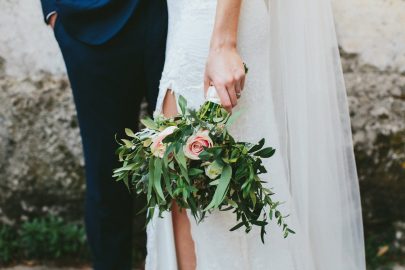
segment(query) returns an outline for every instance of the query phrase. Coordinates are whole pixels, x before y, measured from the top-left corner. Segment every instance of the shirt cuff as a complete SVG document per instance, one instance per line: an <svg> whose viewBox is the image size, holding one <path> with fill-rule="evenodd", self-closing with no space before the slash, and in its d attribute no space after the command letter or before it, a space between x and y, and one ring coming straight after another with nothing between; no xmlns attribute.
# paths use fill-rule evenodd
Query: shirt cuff
<svg viewBox="0 0 405 270"><path fill-rule="evenodd" d="M45 19L46 23L49 23L49 20L52 15L56 14L56 11L51 11L53 12L48 13Z"/></svg>

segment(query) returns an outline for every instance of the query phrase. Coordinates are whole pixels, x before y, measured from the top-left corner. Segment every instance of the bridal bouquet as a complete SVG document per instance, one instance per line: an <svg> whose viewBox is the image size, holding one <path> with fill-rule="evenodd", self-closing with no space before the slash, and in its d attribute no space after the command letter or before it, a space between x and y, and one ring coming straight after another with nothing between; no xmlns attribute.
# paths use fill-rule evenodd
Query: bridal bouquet
<svg viewBox="0 0 405 270"><path fill-rule="evenodd" d="M285 218L278 209L279 203L272 199L272 191L264 187L259 175L267 172L261 159L269 158L275 153L275 149L268 147L264 148L265 140L261 140L256 144L236 141L228 131L228 127L237 119L238 113L229 114L217 101L208 99L198 110L188 109L185 98L179 96L180 115L172 118L158 116L153 120L148 118L141 121L147 127L136 133L128 129L124 130L129 139L121 139L120 146L116 151L122 166L114 170L114 176L117 181L123 181L129 190L138 194L145 193L147 198L147 223L153 217L155 209L159 211L159 217L165 211L170 211L174 201L181 208L189 209L192 214L197 221L202 221L208 213L216 209L234 211L236 223L231 232L243 226L248 234L254 225L261 227L261 238L264 243L265 228L269 221L273 219L281 226L285 238L290 233L294 233L285 222Z"/></svg>

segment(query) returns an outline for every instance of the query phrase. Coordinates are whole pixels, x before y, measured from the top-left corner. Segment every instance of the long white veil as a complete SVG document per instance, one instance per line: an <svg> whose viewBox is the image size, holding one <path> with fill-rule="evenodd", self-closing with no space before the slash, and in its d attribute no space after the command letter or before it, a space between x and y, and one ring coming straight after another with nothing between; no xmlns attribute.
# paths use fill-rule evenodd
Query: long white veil
<svg viewBox="0 0 405 270"><path fill-rule="evenodd" d="M269 6L271 34L271 76L281 140L282 150L286 158L285 163L289 175L290 189L295 202L302 233L309 239L310 253L317 270L366 270L365 263L364 244L359 187L354 157L349 114L345 88L341 66L331 4L330 0L265 0Z"/></svg>

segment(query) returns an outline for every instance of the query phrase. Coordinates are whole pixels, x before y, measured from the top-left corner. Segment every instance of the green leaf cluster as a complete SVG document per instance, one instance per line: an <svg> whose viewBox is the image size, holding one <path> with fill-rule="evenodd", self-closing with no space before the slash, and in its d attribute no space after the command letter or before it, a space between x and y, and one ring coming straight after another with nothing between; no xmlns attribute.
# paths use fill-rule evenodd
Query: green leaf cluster
<svg viewBox="0 0 405 270"><path fill-rule="evenodd" d="M90 257L87 248L85 232L84 226L80 224L66 223L63 219L52 216L42 218L37 218L25 221L17 227L12 227L4 224L0 224L0 266L16 261L27 260L54 260L63 259L86 260Z"/></svg>
<svg viewBox="0 0 405 270"><path fill-rule="evenodd" d="M263 165L262 159L271 158L275 153L275 149L265 146L264 138L256 144L236 141L228 131L228 127L236 122L240 113L230 114L218 104L210 102L205 102L198 111L187 108L187 101L181 96L179 100L180 114L172 118L158 116L153 119L148 118L141 121L146 128L136 133L128 129L124 130L129 138L120 140L117 153L121 166L114 170L113 176L118 181L124 182L128 189L135 194L146 194L147 200L144 210L147 211L147 221L150 221L157 210L160 217L164 211L171 211L174 202L181 208L189 209L197 221L201 221L214 210L231 211L235 214L235 224L231 231L244 227L246 232L250 232L253 226L259 226L263 243L267 224L272 220L281 226L285 237L293 232L285 222L286 218L278 209L280 202L272 200L273 192L264 186L265 182L260 178L261 174L268 173ZM199 154L199 160L188 159L185 155L183 149L187 143L187 139L201 130L209 131L209 136L213 143L212 147L206 148ZM159 133L171 126L176 126L174 132L164 138L162 142L165 148L163 157L157 156L152 153L150 146ZM206 170L211 164L215 164L218 175L207 177Z"/></svg>

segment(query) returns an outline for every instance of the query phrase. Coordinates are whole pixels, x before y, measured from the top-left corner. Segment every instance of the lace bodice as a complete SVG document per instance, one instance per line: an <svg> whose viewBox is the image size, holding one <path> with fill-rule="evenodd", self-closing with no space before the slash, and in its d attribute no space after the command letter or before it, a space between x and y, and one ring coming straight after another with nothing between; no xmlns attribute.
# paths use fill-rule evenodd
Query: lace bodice
<svg viewBox="0 0 405 270"><path fill-rule="evenodd" d="M161 92L171 88L177 94L185 95L191 91L199 96L194 99L189 100L190 105L195 107L199 105L198 101L203 98L203 78L205 62L208 53L209 43L214 21L216 2L215 0L176 0L172 1L168 0L169 20L165 67L162 76L160 84ZM160 106L164 96L160 94L157 107L160 111Z"/></svg>

